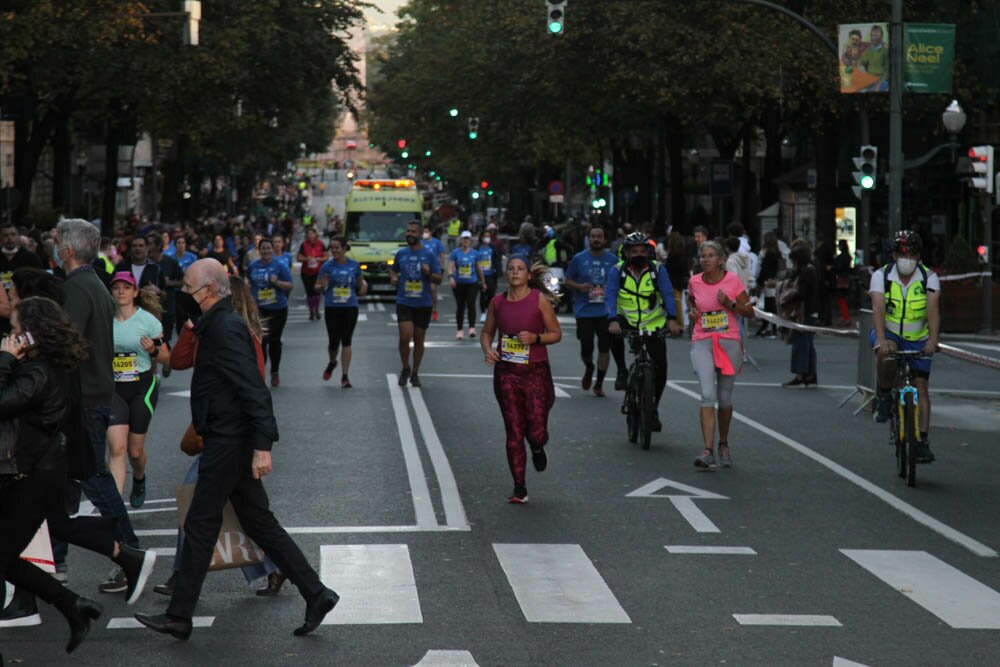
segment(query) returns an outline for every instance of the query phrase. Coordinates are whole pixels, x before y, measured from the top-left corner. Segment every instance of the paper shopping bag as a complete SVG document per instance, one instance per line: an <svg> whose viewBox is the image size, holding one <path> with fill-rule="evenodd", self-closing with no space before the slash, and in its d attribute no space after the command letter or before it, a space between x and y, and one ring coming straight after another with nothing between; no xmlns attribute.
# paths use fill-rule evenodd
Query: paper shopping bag
<svg viewBox="0 0 1000 667"><path fill-rule="evenodd" d="M223 520L218 539L214 548L208 570L220 570L241 567L258 563L264 559L264 553L245 533L230 502L227 500L223 513ZM176 495L179 529L183 530L185 520L193 498L195 485L186 484L176 486Z"/></svg>
<svg viewBox="0 0 1000 667"><path fill-rule="evenodd" d="M48 527L46 520L42 524L29 544L25 548L21 554L22 559L32 563L44 571L53 575L56 571Z"/></svg>

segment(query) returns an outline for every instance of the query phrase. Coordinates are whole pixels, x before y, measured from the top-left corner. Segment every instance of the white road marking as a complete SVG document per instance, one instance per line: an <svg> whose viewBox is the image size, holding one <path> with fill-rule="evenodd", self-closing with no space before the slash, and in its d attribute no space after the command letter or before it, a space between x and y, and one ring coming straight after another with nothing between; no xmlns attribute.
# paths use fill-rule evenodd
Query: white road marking
<svg viewBox="0 0 1000 667"><path fill-rule="evenodd" d="M431 650L426 653L420 662L416 663L413 667L479 667L471 653L467 651L455 650Z"/></svg>
<svg viewBox="0 0 1000 667"><path fill-rule="evenodd" d="M887 584L929 611L953 628L972 629L1000 629L1000 593L972 578L947 563L924 551L878 550L863 550L841 549L840 551Z"/></svg>
<svg viewBox="0 0 1000 667"><path fill-rule="evenodd" d="M190 390L184 390L175 392L170 392L166 395L171 396L175 396L179 397L190 398L191 394Z"/></svg>
<svg viewBox="0 0 1000 667"><path fill-rule="evenodd" d="M695 546L673 545L668 545L664 547L670 554L702 554L725 555L755 555L758 553L754 549L747 547L709 546Z"/></svg>
<svg viewBox="0 0 1000 667"><path fill-rule="evenodd" d="M155 552L158 558L161 557L172 557L176 556L176 548L172 547L157 547L150 550Z"/></svg>
<svg viewBox="0 0 1000 667"><path fill-rule="evenodd" d="M708 533L720 533L720 529L713 523L703 511L694 504L694 499L721 499L728 500L727 497L678 482L663 478L659 478L626 495L626 497L652 497L669 499L681 515L697 532ZM657 492L665 488L675 488L693 495L674 495L658 494Z"/></svg>
<svg viewBox="0 0 1000 667"><path fill-rule="evenodd" d="M422 526L416 525L392 526L323 526L301 527L286 527L285 529L289 534L312 535L345 534L366 534L389 533L422 532L448 532L458 530L449 526L442 526L435 524ZM137 536L156 537L166 537L175 536L179 533L177 529L144 529L135 531Z"/></svg>
<svg viewBox="0 0 1000 667"><path fill-rule="evenodd" d="M398 316L396 313L392 313L391 316L392 323L393 322L398 322Z"/></svg>
<svg viewBox="0 0 1000 667"><path fill-rule="evenodd" d="M581 547L576 544L494 544L493 547L527 621L532 622L577 623L631 623L630 619Z"/></svg>
<svg viewBox="0 0 1000 667"><path fill-rule="evenodd" d="M571 395L559 386L554 386L554 392L556 397L561 398L571 398Z"/></svg>
<svg viewBox="0 0 1000 667"><path fill-rule="evenodd" d="M375 312L376 310L375 305L372 301L367 303L367 308L368 312Z"/></svg>
<svg viewBox="0 0 1000 667"><path fill-rule="evenodd" d="M133 618L120 618L111 618L108 623L107 629L111 630L120 629L141 629L145 627L140 622ZM215 618L214 616L205 616L197 617L192 618L192 626L196 628L207 628L213 625Z"/></svg>
<svg viewBox="0 0 1000 667"><path fill-rule="evenodd" d="M367 624L422 623L423 619L408 546L400 545L321 545L321 579L325 585L335 590L341 597L341 601L324 620L322 624Z"/></svg>
<svg viewBox="0 0 1000 667"><path fill-rule="evenodd" d="M432 421L431 416L423 398L421 388L410 388L409 393L420 431L438 482L447 526L459 530L469 530L470 528L454 474Z"/></svg>
<svg viewBox="0 0 1000 667"><path fill-rule="evenodd" d="M159 508L137 509L133 509L129 508L126 512L130 515L146 514L153 513L170 512L174 512L178 509L175 507L169 507L167 508Z"/></svg>
<svg viewBox="0 0 1000 667"><path fill-rule="evenodd" d="M734 619L742 625L790 626L819 626L842 627L841 623L833 616L821 615L762 614L733 614Z"/></svg>
<svg viewBox="0 0 1000 667"><path fill-rule="evenodd" d="M384 304L380 302L378 302L374 305L376 305L376 310L379 312L385 312L386 308Z"/></svg>
<svg viewBox="0 0 1000 667"><path fill-rule="evenodd" d="M990 547L970 537L947 525L865 479L841 465L798 442L754 420L734 411L733 415L735 419L746 424L811 459L866 491L921 524L978 555L986 557L997 557L998 553ZM696 400L700 400L699 394L681 387L675 381L668 381L668 385L673 389Z"/></svg>
<svg viewBox="0 0 1000 667"><path fill-rule="evenodd" d="M358 316L358 321L360 322L364 322L368 321L368 315L364 313L360 313Z"/></svg>
<svg viewBox="0 0 1000 667"><path fill-rule="evenodd" d="M421 527L435 527L437 523L425 474L420 457L402 390L398 385L398 378L396 374L387 374L386 376L401 442L413 500L417 525Z"/></svg>
<svg viewBox="0 0 1000 667"><path fill-rule="evenodd" d="M856 662L835 656L833 659L832 667L870 667L862 663Z"/></svg>

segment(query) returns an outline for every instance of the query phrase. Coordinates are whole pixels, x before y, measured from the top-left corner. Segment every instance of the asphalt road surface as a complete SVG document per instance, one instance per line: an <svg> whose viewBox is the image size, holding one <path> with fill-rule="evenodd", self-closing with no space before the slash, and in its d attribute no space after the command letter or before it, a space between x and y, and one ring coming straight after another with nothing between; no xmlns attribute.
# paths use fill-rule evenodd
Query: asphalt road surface
<svg viewBox="0 0 1000 667"><path fill-rule="evenodd" d="M354 343L353 391L321 380L326 340L322 322L309 322L299 285L285 336L281 387L272 391L281 437L274 449L274 473L265 480L274 511L342 602L312 637L292 637L305 605L289 583L277 598L257 598L236 569L210 573L197 609L198 625L189 641L179 642L133 626L133 611L162 612L168 600L151 591L170 574L176 531L175 490L190 462L177 446L189 419L189 371L164 380L149 440L148 503L131 514L143 545L160 553L148 590L135 606L95 590L111 563L74 547L68 561L72 589L103 601L105 612L71 662L78 665L850 665L1000 665L1000 520L998 516L1000 393L997 372L943 357L936 360L931 388L980 394L936 394L931 442L938 462L919 468L916 489L896 477L887 431L852 401L837 408L854 387L857 344L853 340L818 338L820 388L785 390L790 349L779 340L752 340L749 348L761 370L748 366L736 385L731 470L697 472L692 461L701 450L696 389L686 340L669 342L671 384L660 409L665 428L648 452L628 443L617 391L598 399L578 387L582 369L572 318L563 315L564 341L550 350L558 397L550 419L549 470L528 473L529 505L506 504L512 485L506 463L502 423L477 341L455 341L450 299L441 302L442 321L431 326L420 390L397 388L396 328L392 304L363 305ZM66 624L52 608L43 605L41 627L0 630L0 650L9 665L65 665ZM1000 356L994 345L976 351Z"/></svg>

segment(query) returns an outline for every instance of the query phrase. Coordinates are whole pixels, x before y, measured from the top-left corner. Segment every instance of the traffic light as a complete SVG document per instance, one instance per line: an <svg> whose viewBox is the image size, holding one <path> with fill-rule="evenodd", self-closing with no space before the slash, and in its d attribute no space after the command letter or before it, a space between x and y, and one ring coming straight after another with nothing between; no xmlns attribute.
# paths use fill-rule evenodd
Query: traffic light
<svg viewBox="0 0 1000 667"><path fill-rule="evenodd" d="M401 154L401 156L404 160L405 159L409 157L409 152L404 150Z"/></svg>
<svg viewBox="0 0 1000 667"><path fill-rule="evenodd" d="M478 117L470 117L468 120L468 137L470 140L474 140L478 137L479 123L480 122Z"/></svg>
<svg viewBox="0 0 1000 667"><path fill-rule="evenodd" d="M993 146L976 146L969 149L968 156L971 162L973 171L971 181L973 188L989 193L993 193L994 189L994 150Z"/></svg>
<svg viewBox="0 0 1000 667"><path fill-rule="evenodd" d="M406 147L407 143L405 139L398 139L397 144L398 148L403 149Z"/></svg>
<svg viewBox="0 0 1000 667"><path fill-rule="evenodd" d="M430 151L432 150L426 150L424 154L425 157L431 157L432 152Z"/></svg>
<svg viewBox="0 0 1000 667"><path fill-rule="evenodd" d="M984 245L978 245L977 248L977 254L981 263L989 265L988 246Z"/></svg>
<svg viewBox="0 0 1000 667"><path fill-rule="evenodd" d="M567 3L566 0L547 0L547 30L550 35L561 35L564 31L565 11Z"/></svg>
<svg viewBox="0 0 1000 667"><path fill-rule="evenodd" d="M852 158L857 171L852 172L855 181L858 185L851 189L859 200L864 192L869 192L875 189L877 182L877 161L878 147L871 145L862 145L860 151L860 156Z"/></svg>
<svg viewBox="0 0 1000 667"><path fill-rule="evenodd" d="M471 194L472 199L476 200L479 199L480 195L481 194L477 191L473 191Z"/></svg>
<svg viewBox="0 0 1000 667"><path fill-rule="evenodd" d="M449 109L449 116L453 118L457 117L459 114L459 109L454 107L453 107Z"/></svg>
<svg viewBox="0 0 1000 667"><path fill-rule="evenodd" d="M489 185L487 181L483 180L480 184L481 189L488 189Z"/></svg>

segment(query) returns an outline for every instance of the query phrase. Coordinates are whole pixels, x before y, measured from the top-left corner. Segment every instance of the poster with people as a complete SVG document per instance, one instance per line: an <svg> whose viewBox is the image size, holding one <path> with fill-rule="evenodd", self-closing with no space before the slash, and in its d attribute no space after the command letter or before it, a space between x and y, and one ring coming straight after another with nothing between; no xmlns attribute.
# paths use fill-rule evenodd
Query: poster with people
<svg viewBox="0 0 1000 667"><path fill-rule="evenodd" d="M889 69L890 59L888 39L889 32L887 23L864 23L860 24L842 24L838 26L838 39L840 82L841 93L870 93L887 92L889 88Z"/></svg>

